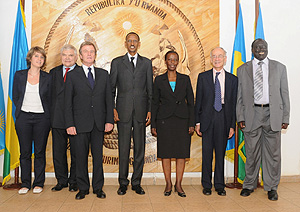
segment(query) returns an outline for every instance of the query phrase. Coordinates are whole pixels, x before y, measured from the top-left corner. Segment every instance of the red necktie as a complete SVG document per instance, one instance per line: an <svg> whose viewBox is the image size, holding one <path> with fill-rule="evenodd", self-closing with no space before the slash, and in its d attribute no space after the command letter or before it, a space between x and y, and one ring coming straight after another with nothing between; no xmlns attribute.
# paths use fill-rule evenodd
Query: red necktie
<svg viewBox="0 0 300 212"><path fill-rule="evenodd" d="M64 83L66 80L66 78L68 71L71 69L69 68L64 69L66 70L64 77Z"/></svg>

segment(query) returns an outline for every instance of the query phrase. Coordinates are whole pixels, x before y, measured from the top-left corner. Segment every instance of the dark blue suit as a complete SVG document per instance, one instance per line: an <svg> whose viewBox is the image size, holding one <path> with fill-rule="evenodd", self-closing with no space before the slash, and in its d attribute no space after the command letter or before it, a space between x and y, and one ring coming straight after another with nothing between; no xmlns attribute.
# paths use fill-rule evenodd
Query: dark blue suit
<svg viewBox="0 0 300 212"><path fill-rule="evenodd" d="M236 123L236 117L235 113L236 109L237 87L237 77L225 71L225 81L224 104L221 111L217 112L214 108L215 91L213 77L213 69L199 74L197 84L195 110L195 117L196 123L200 123L200 130L202 134L202 186L205 188L212 188L211 178L212 180L212 167L213 149L215 149L215 162L214 185L217 190L225 187L224 178L224 157L230 128L235 129Z"/></svg>
<svg viewBox="0 0 300 212"><path fill-rule="evenodd" d="M50 128L50 116L51 94L51 78L49 74L43 71L40 71L39 88L39 93L44 113L25 112L21 110L26 89L28 69L25 70L17 71L14 76L13 89L13 101L16 107L15 114L16 120L15 124L20 146L20 158L22 187L31 188L31 170L32 140L34 143L34 152L35 156L34 163L34 170L35 178L32 187L38 186L43 187L45 179L45 163L46 165L45 153L48 136Z"/></svg>

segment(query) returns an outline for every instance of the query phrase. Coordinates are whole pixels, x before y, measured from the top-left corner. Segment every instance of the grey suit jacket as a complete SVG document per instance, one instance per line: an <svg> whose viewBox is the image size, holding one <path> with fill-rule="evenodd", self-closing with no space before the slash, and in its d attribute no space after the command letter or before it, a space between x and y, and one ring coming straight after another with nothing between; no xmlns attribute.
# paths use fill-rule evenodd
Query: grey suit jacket
<svg viewBox="0 0 300 212"><path fill-rule="evenodd" d="M288 84L286 68L283 64L273 60L269 60L269 96L270 118L270 123L272 131L280 131L281 129L282 123L289 123L290 106ZM238 87L237 106L236 110L237 118L237 122L245 121L245 126L244 131L248 132L252 130L252 125L254 117L254 91L253 72L253 68L252 61L249 61L238 68L237 72L238 80Z"/></svg>
<svg viewBox="0 0 300 212"><path fill-rule="evenodd" d="M145 122L147 113L151 111L152 90L153 80L152 62L148 59L139 55L138 56L137 62L134 72L132 69L131 64L128 58L127 54L126 54L112 60L110 73L111 89L112 87L113 99L117 94L116 102L115 106L118 112L120 122L128 122L134 109L137 121L141 122Z"/></svg>

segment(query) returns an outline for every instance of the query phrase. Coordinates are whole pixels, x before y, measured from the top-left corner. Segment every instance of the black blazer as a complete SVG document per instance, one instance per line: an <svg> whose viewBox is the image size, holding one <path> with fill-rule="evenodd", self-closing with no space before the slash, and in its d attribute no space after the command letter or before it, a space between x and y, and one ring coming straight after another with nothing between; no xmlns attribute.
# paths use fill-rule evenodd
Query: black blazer
<svg viewBox="0 0 300 212"><path fill-rule="evenodd" d="M137 121L141 122L145 122L146 118L147 112L151 112L152 89L153 81L153 76L152 63L147 57L143 57L138 54L137 63L134 71L133 72L132 67L126 52L126 54L116 58L112 60L110 74L110 78L112 91L114 100L116 95L116 108L121 122L128 122L132 114L133 109L134 110ZM117 89L117 95L116 94Z"/></svg>
<svg viewBox="0 0 300 212"><path fill-rule="evenodd" d="M174 93L169 83L167 72L166 73L155 78L153 96L152 104L151 123L151 128L156 128L156 120L160 119L164 119L174 115L178 117L183 118L189 119L189 127L195 127L194 114L194 96L189 76L176 72L177 75L176 80L176 85Z"/></svg>
<svg viewBox="0 0 300 212"><path fill-rule="evenodd" d="M16 107L15 113L15 117L18 118L19 115L21 110L26 89L27 79L28 73L28 69L24 69L26 70L21 70L16 72L14 76L13 87L13 101ZM39 89L39 93L46 118L50 118L51 93L51 76L47 72L41 71L40 70Z"/></svg>
<svg viewBox="0 0 300 212"><path fill-rule="evenodd" d="M197 87L196 92L195 115L196 123L200 123L200 131L205 132L208 128L211 122L211 119L214 108L214 99L215 95L213 77L213 71L212 69L208 71L203 72L198 75ZM238 80L236 76L225 71L225 94L224 98L225 120L225 128L228 133L230 128L235 129L236 123L236 110L237 90Z"/></svg>
<svg viewBox="0 0 300 212"><path fill-rule="evenodd" d="M63 75L63 65L60 65L50 70L50 74L52 77L52 91L51 112L51 127L54 128L62 129L66 129L65 125L64 114L64 91L65 85ZM74 69L78 67L77 63ZM72 71L74 70L70 70L68 74Z"/></svg>
<svg viewBox="0 0 300 212"><path fill-rule="evenodd" d="M65 116L66 128L72 127L72 126L76 127L77 133L91 132L95 123L99 131L104 131L105 127L105 123L114 123L113 114L113 101L108 72L103 69L94 67L95 73L95 81L94 88L92 89L82 67L77 67L68 74L65 84Z"/></svg>

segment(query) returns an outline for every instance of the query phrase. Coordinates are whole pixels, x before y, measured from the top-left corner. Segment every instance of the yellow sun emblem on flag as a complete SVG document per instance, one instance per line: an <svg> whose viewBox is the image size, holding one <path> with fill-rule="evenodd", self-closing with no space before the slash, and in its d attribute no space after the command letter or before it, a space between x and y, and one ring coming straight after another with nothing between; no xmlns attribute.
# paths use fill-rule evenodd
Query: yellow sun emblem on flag
<svg viewBox="0 0 300 212"><path fill-rule="evenodd" d="M0 110L0 132L3 133L4 133L5 123L5 118L4 111Z"/></svg>

